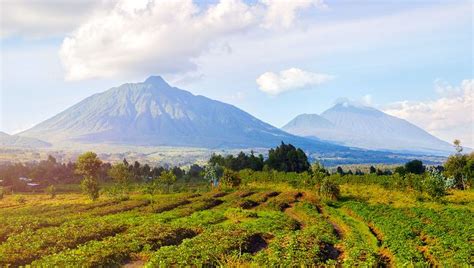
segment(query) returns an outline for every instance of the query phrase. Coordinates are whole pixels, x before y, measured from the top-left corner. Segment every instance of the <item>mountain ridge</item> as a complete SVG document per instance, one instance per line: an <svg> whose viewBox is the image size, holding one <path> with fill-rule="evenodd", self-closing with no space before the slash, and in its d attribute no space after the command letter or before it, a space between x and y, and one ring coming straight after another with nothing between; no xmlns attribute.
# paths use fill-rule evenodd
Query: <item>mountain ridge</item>
<svg viewBox="0 0 474 268"><path fill-rule="evenodd" d="M448 143L439 139L413 124L405 120L387 114L374 108L360 105L354 105L347 102L336 104L319 115L315 114L305 114L299 115L282 127L283 130L296 135L332 142L345 146L349 146L372 150L386 150L396 152L405 152L428 153L446 154L452 151L452 146Z"/></svg>
<svg viewBox="0 0 474 268"><path fill-rule="evenodd" d="M316 142L287 133L256 118L235 106L192 93L169 85L160 76L152 76L140 83L127 83L88 97L60 113L19 134L20 136L39 138L53 143L58 142L101 143L158 146L192 146L210 148L234 148L271 147L277 145L282 141L294 143L296 145L317 146L321 149L342 150L339 146L326 143Z"/></svg>

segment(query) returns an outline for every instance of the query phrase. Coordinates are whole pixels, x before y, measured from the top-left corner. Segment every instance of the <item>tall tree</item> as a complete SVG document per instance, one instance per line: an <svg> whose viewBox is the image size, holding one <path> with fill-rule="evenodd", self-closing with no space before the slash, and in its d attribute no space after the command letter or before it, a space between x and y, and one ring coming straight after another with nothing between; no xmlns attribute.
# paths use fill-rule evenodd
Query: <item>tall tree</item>
<svg viewBox="0 0 474 268"><path fill-rule="evenodd" d="M423 164L421 160L415 160L417 159L410 161L405 164L405 171L408 173L418 174L422 174L425 172L426 168Z"/></svg>
<svg viewBox="0 0 474 268"><path fill-rule="evenodd" d="M114 165L109 169L108 174L118 185L122 191L124 194L127 190L132 177L133 177L133 174L124 163L118 163Z"/></svg>
<svg viewBox="0 0 474 268"><path fill-rule="evenodd" d="M290 144L286 144L282 142L280 146L269 150L269 154L266 163L270 168L275 170L287 172L300 172L309 171L310 165L306 155L300 148L296 148Z"/></svg>
<svg viewBox="0 0 474 268"><path fill-rule="evenodd" d="M83 190L92 200L96 200L99 196L99 187L97 179L98 173L103 162L96 156L98 155L93 152L86 152L78 157L76 165L76 173L83 176L83 180L81 182L81 186Z"/></svg>

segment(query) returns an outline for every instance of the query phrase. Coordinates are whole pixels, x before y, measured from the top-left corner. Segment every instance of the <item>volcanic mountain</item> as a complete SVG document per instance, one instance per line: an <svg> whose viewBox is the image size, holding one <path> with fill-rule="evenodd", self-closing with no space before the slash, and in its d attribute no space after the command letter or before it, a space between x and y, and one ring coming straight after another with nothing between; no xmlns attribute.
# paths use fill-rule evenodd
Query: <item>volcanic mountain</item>
<svg viewBox="0 0 474 268"><path fill-rule="evenodd" d="M277 145L282 141L306 148L312 147L321 150L339 150L345 147L295 136L265 123L234 106L204 97L194 95L189 92L171 86L158 76L152 76L141 83L128 83L91 96L51 118L19 134L24 137L32 137L53 143L60 142L69 142L99 144L116 144L150 146L183 146L207 148L238 148L271 147Z"/></svg>
<svg viewBox="0 0 474 268"><path fill-rule="evenodd" d="M296 135L322 140L334 142L341 145L376 150L385 150L401 152L414 152L425 153L446 154L453 151L453 147L448 143L437 138L420 128L407 121L387 114L374 108L364 106L347 102L342 102L327 110L320 115L314 114L302 114L297 116L281 129Z"/></svg>

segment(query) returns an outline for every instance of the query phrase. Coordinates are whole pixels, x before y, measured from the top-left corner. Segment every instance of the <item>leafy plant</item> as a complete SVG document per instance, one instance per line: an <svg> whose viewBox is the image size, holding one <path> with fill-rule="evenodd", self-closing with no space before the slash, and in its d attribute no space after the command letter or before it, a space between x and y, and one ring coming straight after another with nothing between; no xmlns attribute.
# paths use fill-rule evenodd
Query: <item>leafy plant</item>
<svg viewBox="0 0 474 268"><path fill-rule="evenodd" d="M222 185L228 187L236 187L240 185L241 184L241 180L239 174L236 172L226 168L223 173L221 180Z"/></svg>
<svg viewBox="0 0 474 268"><path fill-rule="evenodd" d="M338 184L331 180L327 178L323 180L319 189L319 193L323 198L331 200L337 200L340 196L340 189Z"/></svg>
<svg viewBox="0 0 474 268"><path fill-rule="evenodd" d="M53 185L51 185L46 188L46 193L49 194L52 199L56 197L57 191L55 186Z"/></svg>
<svg viewBox="0 0 474 268"><path fill-rule="evenodd" d="M442 197L446 195L446 180L443 175L439 172L435 170L432 170L429 175L424 181L424 187L425 191L431 198L435 199L439 199Z"/></svg>

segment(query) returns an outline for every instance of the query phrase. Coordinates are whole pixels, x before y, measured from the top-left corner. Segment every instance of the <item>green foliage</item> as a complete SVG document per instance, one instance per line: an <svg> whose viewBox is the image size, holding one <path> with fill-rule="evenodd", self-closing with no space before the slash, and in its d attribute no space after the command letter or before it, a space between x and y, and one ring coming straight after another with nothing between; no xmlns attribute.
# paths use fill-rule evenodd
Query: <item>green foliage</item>
<svg viewBox="0 0 474 268"><path fill-rule="evenodd" d="M110 168L108 172L108 175L116 182L117 186L117 187L108 192L110 193L114 196L121 196L126 195L127 191L128 191L131 180L133 178L133 174L127 166L123 163L117 163Z"/></svg>
<svg viewBox="0 0 474 268"><path fill-rule="evenodd" d="M100 191L99 185L96 179L92 177L88 176L85 176L83 180L81 182L81 187L83 191L83 192L87 194L91 200L97 200L99 197L99 189Z"/></svg>
<svg viewBox="0 0 474 268"><path fill-rule="evenodd" d="M214 154L210 157L209 164L214 165L218 165L232 170L237 171L244 169L249 169L257 171L258 170L262 170L264 163L263 155L255 156L253 151L248 155L243 152L241 152L235 157L232 155L223 156Z"/></svg>
<svg viewBox="0 0 474 268"><path fill-rule="evenodd" d="M435 170L429 173L431 174L424 180L423 184L425 192L428 193L429 196L434 199L439 199L447 194L446 191L446 180L443 175L439 172Z"/></svg>
<svg viewBox="0 0 474 268"><path fill-rule="evenodd" d="M294 172L301 173L299 172L309 171L310 166L306 155L300 148L296 148L290 144L286 144L282 142L280 146L279 146L274 149L270 149L268 154L268 158L266 163L270 168L279 171L290 172Z"/></svg>
<svg viewBox="0 0 474 268"><path fill-rule="evenodd" d="M165 191L169 192L170 186L174 184L175 183L177 179L175 173L174 175L173 171L165 171L161 173L161 174L158 178L159 183L165 185L167 190Z"/></svg>
<svg viewBox="0 0 474 268"><path fill-rule="evenodd" d="M322 181L319 190L319 195L325 199L332 200L337 200L340 196L340 189L338 184L331 180L327 178Z"/></svg>
<svg viewBox="0 0 474 268"><path fill-rule="evenodd" d="M33 262L33 266L38 267L64 267L73 264L81 264L82 267L103 267L118 266L130 258L132 253L160 248L161 246L172 245L180 243L183 239L195 236L197 234L192 230L180 228L173 228L166 226L158 226L152 222L147 221L139 226L132 228L121 234L109 237L101 241L91 241L73 249L66 250L58 254L46 256L38 261Z"/></svg>
<svg viewBox="0 0 474 268"><path fill-rule="evenodd" d="M46 190L45 190L47 194L49 194L52 199L56 197L57 191L55 186L53 185L51 185L47 187Z"/></svg>
<svg viewBox="0 0 474 268"><path fill-rule="evenodd" d="M85 177L97 178L98 172L102 164L102 161L98 158L96 153L92 152L86 152L79 156L76 165L76 173Z"/></svg>
<svg viewBox="0 0 474 268"><path fill-rule="evenodd" d="M0 200L2 200L4 196L4 192L3 188L0 187Z"/></svg>
<svg viewBox="0 0 474 268"><path fill-rule="evenodd" d="M241 184L241 180L239 174L236 172L228 169L224 169L224 171L221 180L222 185L226 187L237 187Z"/></svg>
<svg viewBox="0 0 474 268"><path fill-rule="evenodd" d="M129 184L131 179L133 175L129 168L122 163L118 163L114 165L113 165L109 171L108 170L108 175L117 183L121 185L125 185Z"/></svg>
<svg viewBox="0 0 474 268"><path fill-rule="evenodd" d="M223 173L223 168L218 164L210 164L206 166L204 170L204 179L208 181L212 184L213 187L217 187L219 182L219 180Z"/></svg>
<svg viewBox="0 0 474 268"><path fill-rule="evenodd" d="M455 182L455 186L459 189L464 189L470 184L474 183L474 153L469 154L463 154L457 153L459 154L452 155L448 158L444 165L444 172L445 176L453 178Z"/></svg>
<svg viewBox="0 0 474 268"><path fill-rule="evenodd" d="M83 180L81 182L81 186L84 192L89 196L91 200L96 200L99 196L99 186L97 180L97 176L102 163L95 153L91 152L86 152L78 157L76 165L76 173L83 176Z"/></svg>
<svg viewBox="0 0 474 268"><path fill-rule="evenodd" d="M406 174L406 170L404 166L399 166L395 168L394 172L402 176L404 176Z"/></svg>
<svg viewBox="0 0 474 268"><path fill-rule="evenodd" d="M404 167L406 173L421 174L423 174L424 173L426 168L425 167L422 162L423 161L417 160L414 160L407 162Z"/></svg>

